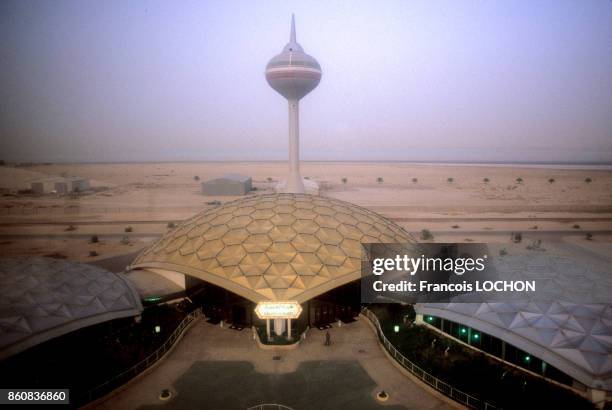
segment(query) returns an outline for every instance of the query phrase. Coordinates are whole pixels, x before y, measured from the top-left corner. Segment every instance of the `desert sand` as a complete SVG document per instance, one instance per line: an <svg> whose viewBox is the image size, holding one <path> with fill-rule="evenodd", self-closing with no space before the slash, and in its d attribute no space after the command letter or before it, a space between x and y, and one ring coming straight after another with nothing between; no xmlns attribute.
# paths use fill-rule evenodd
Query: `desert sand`
<svg viewBox="0 0 612 410"><path fill-rule="evenodd" d="M525 237L554 241L584 241L587 233L593 234L591 242L610 243L612 236L612 169L586 169L553 167L421 164L358 162L302 162L302 175L320 183L321 194L364 206L393 220L418 236L424 228L434 233L434 241L509 242L511 232L522 232ZM271 192L276 184L286 174L287 164L282 162L208 162L200 163L53 164L22 167L0 166L0 188L4 193L0 200L0 254L59 254L74 260L92 260L137 250L167 231L169 224L179 222L210 206L206 203L215 200L225 202L237 197L205 197L200 192L200 182L229 172L251 175L256 189L252 194ZM17 190L27 189L32 179L49 175L73 175L88 178L96 192L70 196L14 194ZM89 244L91 235L98 235L101 243ZM88 256L94 249L100 256ZM129 225L132 232L124 232Z"/></svg>

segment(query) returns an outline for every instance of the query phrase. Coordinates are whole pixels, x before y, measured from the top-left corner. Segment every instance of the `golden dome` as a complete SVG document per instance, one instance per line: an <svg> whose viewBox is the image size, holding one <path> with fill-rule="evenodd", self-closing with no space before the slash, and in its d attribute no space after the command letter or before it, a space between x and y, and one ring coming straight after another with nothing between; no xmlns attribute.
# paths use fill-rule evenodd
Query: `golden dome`
<svg viewBox="0 0 612 410"><path fill-rule="evenodd" d="M414 243L413 239L403 228L373 212L355 205L331 198L301 194L271 194L244 198L204 211L185 221L154 244L141 252L129 268L171 271L193 276L231 291L255 302L270 300L295 300L301 303L329 290L360 278L361 274L362 243Z"/></svg>

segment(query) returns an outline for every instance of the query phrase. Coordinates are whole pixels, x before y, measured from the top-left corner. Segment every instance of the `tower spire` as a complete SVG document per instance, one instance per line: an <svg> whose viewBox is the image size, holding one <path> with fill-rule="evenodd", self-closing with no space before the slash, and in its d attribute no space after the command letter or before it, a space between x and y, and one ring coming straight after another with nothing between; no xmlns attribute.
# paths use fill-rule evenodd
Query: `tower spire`
<svg viewBox="0 0 612 410"><path fill-rule="evenodd" d="M292 12L291 28L290 39L290 43L295 43L297 42L296 39L295 20L294 15Z"/></svg>

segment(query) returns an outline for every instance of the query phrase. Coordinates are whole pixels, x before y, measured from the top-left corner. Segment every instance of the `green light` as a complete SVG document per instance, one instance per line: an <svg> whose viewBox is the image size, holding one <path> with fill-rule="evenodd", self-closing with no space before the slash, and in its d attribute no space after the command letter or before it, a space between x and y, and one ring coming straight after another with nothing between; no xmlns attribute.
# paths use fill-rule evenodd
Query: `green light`
<svg viewBox="0 0 612 410"><path fill-rule="evenodd" d="M479 334L476 333L472 335L474 339L478 340L479 338Z"/></svg>
<svg viewBox="0 0 612 410"><path fill-rule="evenodd" d="M430 323L431 322L434 320L433 316L428 316L427 319Z"/></svg>
<svg viewBox="0 0 612 410"><path fill-rule="evenodd" d="M154 329L155 331L155 333L160 333L161 329L162 328L158 325L156 325Z"/></svg>
<svg viewBox="0 0 612 410"><path fill-rule="evenodd" d="M526 355L524 358L525 362L530 362L531 358L529 355Z"/></svg>
<svg viewBox="0 0 612 410"><path fill-rule="evenodd" d="M467 329L465 328L461 328L460 330L461 334L465 334L467 333Z"/></svg>
<svg viewBox="0 0 612 410"><path fill-rule="evenodd" d="M143 299L147 302L153 302L161 300L162 298L158 296L153 296Z"/></svg>
<svg viewBox="0 0 612 410"><path fill-rule="evenodd" d="M395 333L399 333L400 329L400 326L399 325L395 325L394 327L394 331Z"/></svg>

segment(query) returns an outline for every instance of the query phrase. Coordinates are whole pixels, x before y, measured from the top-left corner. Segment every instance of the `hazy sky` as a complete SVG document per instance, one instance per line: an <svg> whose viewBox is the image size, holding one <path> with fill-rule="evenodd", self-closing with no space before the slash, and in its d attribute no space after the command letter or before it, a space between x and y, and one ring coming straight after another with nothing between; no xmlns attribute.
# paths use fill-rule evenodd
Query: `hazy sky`
<svg viewBox="0 0 612 410"><path fill-rule="evenodd" d="M290 15L295 11L298 42L323 66L321 85L301 102L301 159L514 160L612 161L612 0L439 1L298 2L286 1L48 1L4 0L0 2L0 159L48 161L192 160L205 159L285 159L287 155L287 102L268 86L264 77L265 64L288 42Z"/></svg>

